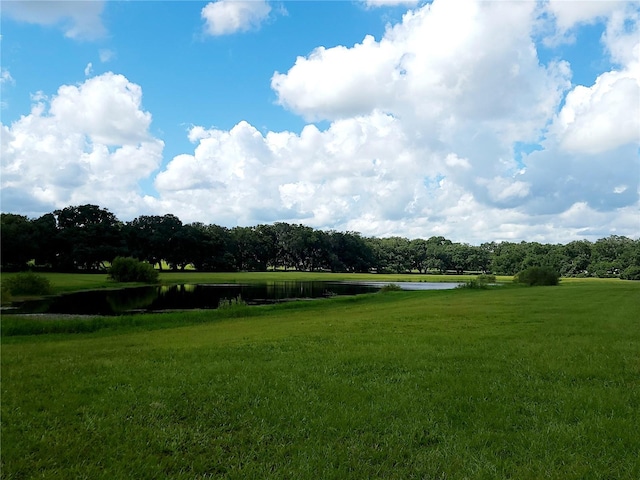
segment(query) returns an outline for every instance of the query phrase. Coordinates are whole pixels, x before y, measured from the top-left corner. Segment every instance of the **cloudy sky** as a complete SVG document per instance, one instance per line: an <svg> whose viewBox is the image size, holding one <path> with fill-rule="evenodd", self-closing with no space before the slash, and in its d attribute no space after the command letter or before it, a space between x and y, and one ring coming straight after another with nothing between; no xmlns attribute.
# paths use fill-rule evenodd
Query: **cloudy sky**
<svg viewBox="0 0 640 480"><path fill-rule="evenodd" d="M547 0L543 1L410 0L170 2L34 1L2 1L1 38L1 211L36 217L66 206L90 203L109 209L125 222L140 215L173 213L186 223L196 221L234 227L281 221L376 236L398 235L415 238L437 235L474 244L492 240L560 242L617 235L640 236L640 2Z"/></svg>

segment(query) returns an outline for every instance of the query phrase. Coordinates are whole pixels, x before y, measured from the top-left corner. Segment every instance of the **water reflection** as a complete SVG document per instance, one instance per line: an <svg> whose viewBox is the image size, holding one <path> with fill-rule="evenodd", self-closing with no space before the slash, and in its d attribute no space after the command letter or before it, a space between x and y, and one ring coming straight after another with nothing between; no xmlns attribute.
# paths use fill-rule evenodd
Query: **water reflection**
<svg viewBox="0 0 640 480"><path fill-rule="evenodd" d="M251 305L265 304L303 298L317 298L336 295L353 295L374 292L380 288L370 285L346 284L334 282L271 282L260 284L226 284L204 285L191 284L139 287L114 290L91 291L74 293L16 304L17 309L11 313L45 313L99 315L115 315L138 311L150 312L157 311L200 309L216 309L222 300L240 297L247 303Z"/></svg>
<svg viewBox="0 0 640 480"><path fill-rule="evenodd" d="M354 295L375 292L389 283L381 282L322 282L274 281L258 284L216 284L212 285L190 284L140 287L115 290L106 290L81 292L53 297L42 300L24 302L16 305L15 313L41 313L103 315L117 315L130 312L144 312L217 308L221 300L241 298L250 305L268 304L296 299L328 297L336 295ZM404 290L454 288L458 284L411 282L397 284Z"/></svg>

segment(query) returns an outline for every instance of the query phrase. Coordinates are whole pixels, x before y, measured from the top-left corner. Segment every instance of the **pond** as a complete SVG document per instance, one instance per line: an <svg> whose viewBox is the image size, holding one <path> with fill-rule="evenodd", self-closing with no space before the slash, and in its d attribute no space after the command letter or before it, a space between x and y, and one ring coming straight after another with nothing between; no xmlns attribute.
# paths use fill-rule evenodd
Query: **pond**
<svg viewBox="0 0 640 480"><path fill-rule="evenodd" d="M177 310L206 309L216 309L221 301L240 298L250 305L259 305L301 299L319 298L340 295L353 295L376 292L389 282L313 282L284 281L255 284L188 284L164 286L149 286L110 290L97 290L73 293L22 302L15 302L10 313L29 314L36 313L86 315L116 315L134 312L153 312ZM449 288L454 288L459 284L453 283L411 282L397 283L404 290L427 290Z"/></svg>

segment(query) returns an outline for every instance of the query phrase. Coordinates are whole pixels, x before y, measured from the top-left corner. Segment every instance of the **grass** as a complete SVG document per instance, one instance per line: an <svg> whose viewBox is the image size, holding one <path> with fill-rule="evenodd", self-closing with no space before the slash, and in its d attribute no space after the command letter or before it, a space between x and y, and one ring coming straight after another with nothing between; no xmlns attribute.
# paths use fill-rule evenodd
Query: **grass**
<svg viewBox="0 0 640 480"><path fill-rule="evenodd" d="M640 478L640 323L640 282L564 282L558 287L474 289L421 292L397 292L259 307L214 312L152 315L127 317L133 324L86 334L61 334L2 338L2 478L308 478L561 479Z"/></svg>

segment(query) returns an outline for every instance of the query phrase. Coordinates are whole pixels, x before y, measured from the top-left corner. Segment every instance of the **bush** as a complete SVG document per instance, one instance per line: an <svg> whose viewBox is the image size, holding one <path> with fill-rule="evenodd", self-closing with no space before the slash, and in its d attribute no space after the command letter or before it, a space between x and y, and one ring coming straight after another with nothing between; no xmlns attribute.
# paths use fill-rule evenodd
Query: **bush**
<svg viewBox="0 0 640 480"><path fill-rule="evenodd" d="M620 278L626 280L640 280L640 266L630 266L627 268L621 273Z"/></svg>
<svg viewBox="0 0 640 480"><path fill-rule="evenodd" d="M149 263L143 262L131 257L116 257L109 268L109 277L119 282L134 282L157 283L159 275L157 271Z"/></svg>
<svg viewBox="0 0 640 480"><path fill-rule="evenodd" d="M482 274L477 276L477 281L486 284L491 284L496 283L496 276L492 274Z"/></svg>
<svg viewBox="0 0 640 480"><path fill-rule="evenodd" d="M385 285L379 290L379 292L384 293L394 291L398 291L402 290L400 286L396 284L392 283Z"/></svg>
<svg viewBox="0 0 640 480"><path fill-rule="evenodd" d="M518 273L514 278L514 282L524 284L530 286L558 285L560 278L560 274L556 271L548 267L530 267Z"/></svg>
<svg viewBox="0 0 640 480"><path fill-rule="evenodd" d="M486 274L482 274L473 279L461 284L456 288L471 289L487 289L489 284L495 283L496 279L495 275Z"/></svg>
<svg viewBox="0 0 640 480"><path fill-rule="evenodd" d="M246 307L247 303L242 299L240 295L236 296L238 297L232 298L224 298L219 301L218 305L218 309L222 310L242 308Z"/></svg>
<svg viewBox="0 0 640 480"><path fill-rule="evenodd" d="M2 289L6 289L11 295L46 295L51 293L51 285L48 279L42 276L32 272L21 272L5 280L5 284Z"/></svg>

